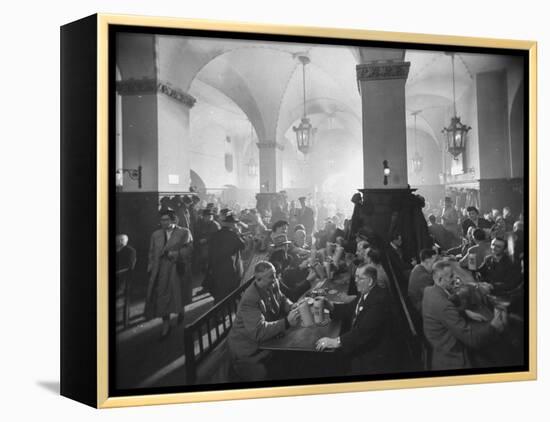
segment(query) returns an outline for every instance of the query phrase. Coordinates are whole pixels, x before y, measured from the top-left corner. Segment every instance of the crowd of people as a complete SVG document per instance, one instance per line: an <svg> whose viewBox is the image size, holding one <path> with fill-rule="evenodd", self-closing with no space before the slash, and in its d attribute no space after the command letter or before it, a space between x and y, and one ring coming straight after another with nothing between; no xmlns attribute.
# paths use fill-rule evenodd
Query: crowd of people
<svg viewBox="0 0 550 422"><path fill-rule="evenodd" d="M271 204L270 210L221 208L215 203L202 204L197 195L161 199L159 214L160 228L152 233L148 263L149 283L146 302L146 315L163 319L162 339L170 333L170 314L176 314L180 323L184 316L184 305L190 301L191 277L202 277L202 288L213 296L215 302L220 301L242 284L246 264L254 254L262 253L263 259L253 265L253 280L242 296L228 340L234 370L240 380L260 380L272 378L280 368L270 366L273 354L260 348L261 343L299 325L300 317L296 303L319 282L344 273L349 280L347 295L353 299L344 304L323 299L332 318L345 321L341 335L334 338L322 337L316 343L317 350L334 349L346 364L345 371L352 374L387 373L398 368L391 310L396 289L405 301L416 330L424 343L424 367L431 370L464 368L508 364L518 358L518 339L510 336L510 315L521 321L523 309L523 217L513 218L510 209L493 210L482 217L476 207L468 207L461 213L448 197L437 216L431 213L427 216L428 230L434 241L433 248L421 250L413 261L406 262L401 251L402 238L400 233L393 233L387 246L368 229L350 233L351 221L334 209L332 215L323 200L316 204L304 196L289 202L284 195ZM500 342L513 342L517 349L501 353L493 349ZM397 274L394 287L388 273L388 264Z"/></svg>

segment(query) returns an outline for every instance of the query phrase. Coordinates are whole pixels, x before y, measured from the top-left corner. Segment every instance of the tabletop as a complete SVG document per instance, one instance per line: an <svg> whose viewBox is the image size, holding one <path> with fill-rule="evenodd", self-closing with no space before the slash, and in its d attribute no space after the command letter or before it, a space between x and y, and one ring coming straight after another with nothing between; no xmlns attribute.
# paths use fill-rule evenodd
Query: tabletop
<svg viewBox="0 0 550 422"><path fill-rule="evenodd" d="M322 337L336 337L340 334L341 322L334 320L330 320L323 325L315 325L308 327L299 326L290 328L280 335L264 342L260 345L260 349L267 350L294 351L309 351L316 352L315 344L318 339ZM316 283L304 296L315 296L315 292L321 292L330 300L334 302L347 302L353 300L355 296L347 296L349 274L345 273L335 276L334 280L328 280Z"/></svg>

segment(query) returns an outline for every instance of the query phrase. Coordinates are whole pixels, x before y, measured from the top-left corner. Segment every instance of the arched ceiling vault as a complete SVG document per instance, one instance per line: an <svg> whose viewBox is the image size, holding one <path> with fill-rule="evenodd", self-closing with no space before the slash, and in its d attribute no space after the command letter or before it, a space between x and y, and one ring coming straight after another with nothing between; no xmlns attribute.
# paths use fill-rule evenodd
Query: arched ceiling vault
<svg viewBox="0 0 550 422"><path fill-rule="evenodd" d="M417 121L417 128L426 132L439 147L439 131L446 123L448 111L452 105L451 57L442 52L351 47L275 42L262 42L198 37L158 36L155 39L157 76L190 94L207 101L220 101L231 109L237 108L251 121L260 142L287 142L292 132L292 126L298 124L303 112L303 92L302 67L296 57L305 53L312 61L306 67L306 112L315 124L324 127L329 121L352 133L361 133L361 99L357 89L356 64L374 60L403 60L411 62L406 88L407 126L412 127L411 110L423 110ZM455 58L456 101L475 85L475 73L504 69L509 69L509 95L513 97L523 77L517 59L503 56L467 53L456 53ZM130 77L120 68L123 78ZM211 93L216 91L220 93L219 98ZM131 59L121 55L122 61Z"/></svg>

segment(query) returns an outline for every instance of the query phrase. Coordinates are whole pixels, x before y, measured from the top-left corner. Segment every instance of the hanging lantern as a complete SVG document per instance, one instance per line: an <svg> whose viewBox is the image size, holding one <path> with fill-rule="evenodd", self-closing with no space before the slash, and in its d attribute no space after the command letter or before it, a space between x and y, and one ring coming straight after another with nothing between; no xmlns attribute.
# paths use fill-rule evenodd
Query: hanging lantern
<svg viewBox="0 0 550 422"><path fill-rule="evenodd" d="M315 130L307 117L306 112L306 88L305 71L305 67L311 60L306 56L299 56L298 58L302 64L303 76L303 115L300 123L298 127L293 127L293 129L296 134L296 138L297 146L298 150L304 154L304 155L308 153L312 145L313 141L313 137L315 133Z"/></svg>
<svg viewBox="0 0 550 422"><path fill-rule="evenodd" d="M471 127L461 123L460 118L455 115L451 120L449 127L445 127L442 132L446 134L447 147L447 151L452 155L454 159L457 159L459 155L464 153L466 148L467 134Z"/></svg>
<svg viewBox="0 0 550 422"><path fill-rule="evenodd" d="M452 155L454 159L457 159L459 155L464 153L466 148L467 134L471 127L461 123L460 117L457 116L456 103L454 57L455 53L445 53L451 56L452 68L453 94L453 110L454 114L448 127L444 127L442 131L446 136L447 146L447 151Z"/></svg>

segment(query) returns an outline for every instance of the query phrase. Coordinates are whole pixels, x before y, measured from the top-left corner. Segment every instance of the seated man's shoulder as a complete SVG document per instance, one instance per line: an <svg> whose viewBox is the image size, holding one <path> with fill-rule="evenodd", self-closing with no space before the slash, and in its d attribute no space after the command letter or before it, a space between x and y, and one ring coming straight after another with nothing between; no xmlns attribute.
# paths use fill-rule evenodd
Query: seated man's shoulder
<svg viewBox="0 0 550 422"><path fill-rule="evenodd" d="M441 288L435 285L430 285L432 286L428 286L424 289L423 298L423 302L432 304L441 303L444 298L444 293Z"/></svg>
<svg viewBox="0 0 550 422"><path fill-rule="evenodd" d="M377 286L372 290L372 294L368 295L371 296L371 301L374 303L385 303L389 302L390 298L388 288L384 287Z"/></svg>
<svg viewBox="0 0 550 422"><path fill-rule="evenodd" d="M424 272L421 264L416 264L411 271L410 277L413 278L413 277L417 277Z"/></svg>

